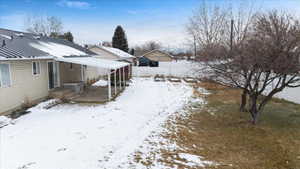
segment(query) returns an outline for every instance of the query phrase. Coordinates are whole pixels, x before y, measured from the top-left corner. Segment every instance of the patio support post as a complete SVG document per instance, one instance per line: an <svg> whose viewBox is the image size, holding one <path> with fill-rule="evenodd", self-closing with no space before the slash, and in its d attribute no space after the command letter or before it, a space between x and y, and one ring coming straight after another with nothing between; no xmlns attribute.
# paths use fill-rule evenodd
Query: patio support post
<svg viewBox="0 0 300 169"><path fill-rule="evenodd" d="M116 68L114 71L114 83L115 95L117 95L117 87L116 84L117 86L116 82L117 84L116 76L117 78L116 73Z"/></svg>
<svg viewBox="0 0 300 169"><path fill-rule="evenodd" d="M119 85L121 91L122 89L122 81L121 68L118 69L119 75Z"/></svg>
<svg viewBox="0 0 300 169"><path fill-rule="evenodd" d="M130 72L131 70L130 74L130 78L131 80L133 73L132 75L133 71L133 64L131 64Z"/></svg>
<svg viewBox="0 0 300 169"><path fill-rule="evenodd" d="M131 79L131 72L132 70L131 63L130 63L128 71L128 79Z"/></svg>
<svg viewBox="0 0 300 169"><path fill-rule="evenodd" d="M111 100L111 71L109 68L108 79L108 99Z"/></svg>
<svg viewBox="0 0 300 169"><path fill-rule="evenodd" d="M125 71L125 67L123 67L123 83L125 89L126 84Z"/></svg>

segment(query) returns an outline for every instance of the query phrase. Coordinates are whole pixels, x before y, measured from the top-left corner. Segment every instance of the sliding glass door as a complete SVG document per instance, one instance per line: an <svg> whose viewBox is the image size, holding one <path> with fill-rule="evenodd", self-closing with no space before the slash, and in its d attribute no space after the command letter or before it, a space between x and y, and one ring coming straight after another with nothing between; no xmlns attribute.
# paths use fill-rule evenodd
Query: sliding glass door
<svg viewBox="0 0 300 169"><path fill-rule="evenodd" d="M59 62L53 62L55 61L51 62L53 61L49 62L48 63L48 69L49 85L49 89L53 89L54 88L59 87Z"/></svg>

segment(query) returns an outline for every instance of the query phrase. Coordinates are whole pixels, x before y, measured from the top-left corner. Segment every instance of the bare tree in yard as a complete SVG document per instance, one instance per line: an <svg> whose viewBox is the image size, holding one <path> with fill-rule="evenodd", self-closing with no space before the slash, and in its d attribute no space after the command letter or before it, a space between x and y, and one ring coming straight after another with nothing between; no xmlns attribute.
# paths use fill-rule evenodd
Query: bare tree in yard
<svg viewBox="0 0 300 169"><path fill-rule="evenodd" d="M216 44L219 44L226 41L225 40L227 35L226 32L228 25L228 17L229 15L228 10L220 8L216 6L212 7L208 7L208 5L203 1L199 9L195 11L193 16L191 17L187 26L187 31L188 33L191 37L196 39L197 46L203 47L204 46L208 46Z"/></svg>
<svg viewBox="0 0 300 169"><path fill-rule="evenodd" d="M210 69L212 70L214 79L215 80L223 84L243 89L249 97L248 110L251 115L253 124L256 124L259 116L262 112L264 108L274 95L282 91L288 87L300 87L300 67L299 63L300 49L300 28L299 21L289 15L275 11L265 14L260 14L255 16L251 30L244 40L239 43L234 45L233 50L231 50L225 47L221 48L220 53L213 52L217 56L218 62L210 65Z"/></svg>
<svg viewBox="0 0 300 169"><path fill-rule="evenodd" d="M153 41L148 41L150 42L146 42L143 46L144 49L150 51L157 49L161 49L162 47L162 46L159 42Z"/></svg>
<svg viewBox="0 0 300 169"><path fill-rule="evenodd" d="M63 26L61 20L58 18L53 16L49 17L44 17L40 16L42 17L28 17L26 21L26 23L27 31L33 33L45 35L50 36L51 32L53 34L58 34L58 35L62 33Z"/></svg>
<svg viewBox="0 0 300 169"><path fill-rule="evenodd" d="M203 0L200 7L190 19L189 23L187 26L187 31L192 39L196 38L196 42L200 49L196 52L201 58L196 59L202 61L220 60L229 59L224 57L230 57L232 51L232 47L244 41L248 34L252 19L254 10L252 2L245 1L239 4L238 9L234 9L233 7L229 5L225 8L223 8L216 6L208 6ZM247 101L247 93L244 89L241 99L240 111L244 111L247 109L245 108ZM215 69L215 64L208 64L209 69Z"/></svg>

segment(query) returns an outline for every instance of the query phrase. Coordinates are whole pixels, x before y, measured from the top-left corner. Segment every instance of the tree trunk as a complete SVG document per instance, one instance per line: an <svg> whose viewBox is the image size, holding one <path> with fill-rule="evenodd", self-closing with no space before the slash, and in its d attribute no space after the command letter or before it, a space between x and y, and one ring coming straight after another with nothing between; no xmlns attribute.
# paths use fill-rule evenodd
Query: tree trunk
<svg viewBox="0 0 300 169"><path fill-rule="evenodd" d="M259 113L257 106L257 101L258 97L255 93L254 95L250 95L251 99L251 103L249 109L252 119L251 123L255 125L256 124L257 124Z"/></svg>
<svg viewBox="0 0 300 169"><path fill-rule="evenodd" d="M241 96L240 113L241 112L246 112L247 97L247 91L245 90L243 90L243 92Z"/></svg>

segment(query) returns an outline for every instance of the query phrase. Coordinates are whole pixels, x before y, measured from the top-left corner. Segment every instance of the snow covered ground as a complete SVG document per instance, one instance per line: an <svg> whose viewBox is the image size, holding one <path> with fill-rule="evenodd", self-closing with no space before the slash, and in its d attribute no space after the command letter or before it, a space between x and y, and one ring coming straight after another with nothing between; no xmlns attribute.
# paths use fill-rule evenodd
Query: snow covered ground
<svg viewBox="0 0 300 169"><path fill-rule="evenodd" d="M154 76L158 74L163 75L169 76L169 75L173 76L182 77L190 76L191 77L195 77L199 78L200 77L204 77L205 75L203 72L202 74L200 69L203 69L203 65L200 64L196 62L182 61L177 61L179 62L172 61L174 62L161 62L159 63L159 67L133 67L133 76L139 77L148 76ZM287 88L283 91L275 96L276 97L288 100L300 104L300 87L298 88Z"/></svg>
<svg viewBox="0 0 300 169"><path fill-rule="evenodd" d="M184 83L154 82L153 79L134 78L132 83L117 100L104 105L88 106L87 105L67 104L59 105L47 110L42 108L46 103L42 103L30 109L31 113L23 116L18 119L12 124L6 126L0 130L0 169L6 169L81 169L116 168L127 168L131 154L138 150L145 139L149 136L151 132L161 130L163 122L173 114L181 110L192 98L192 88Z"/></svg>
<svg viewBox="0 0 300 169"><path fill-rule="evenodd" d="M296 88L285 88L285 89L274 96L275 97L283 99L296 103L300 104L300 87ZM269 93L269 92L274 88L272 87L276 85L276 81L274 81L272 85L271 83L270 87L269 85L266 91ZM266 92L265 94L267 94Z"/></svg>
<svg viewBox="0 0 300 169"><path fill-rule="evenodd" d="M300 105L300 87L296 88L287 88L285 89L281 92L276 95L275 96L275 97L280 98L291 101L297 103L299 103Z"/></svg>
<svg viewBox="0 0 300 169"><path fill-rule="evenodd" d="M154 76L157 74L169 76L184 77L188 76L195 77L200 77L198 76L202 74L197 73L197 68L199 67L199 63L192 62L186 61L175 61L171 62L159 62L159 67L139 67L137 66L133 67L133 76Z"/></svg>
<svg viewBox="0 0 300 169"><path fill-rule="evenodd" d="M92 85L92 86L97 87L104 87L108 85L108 84L107 80L99 79L101 80L99 80L93 84Z"/></svg>

